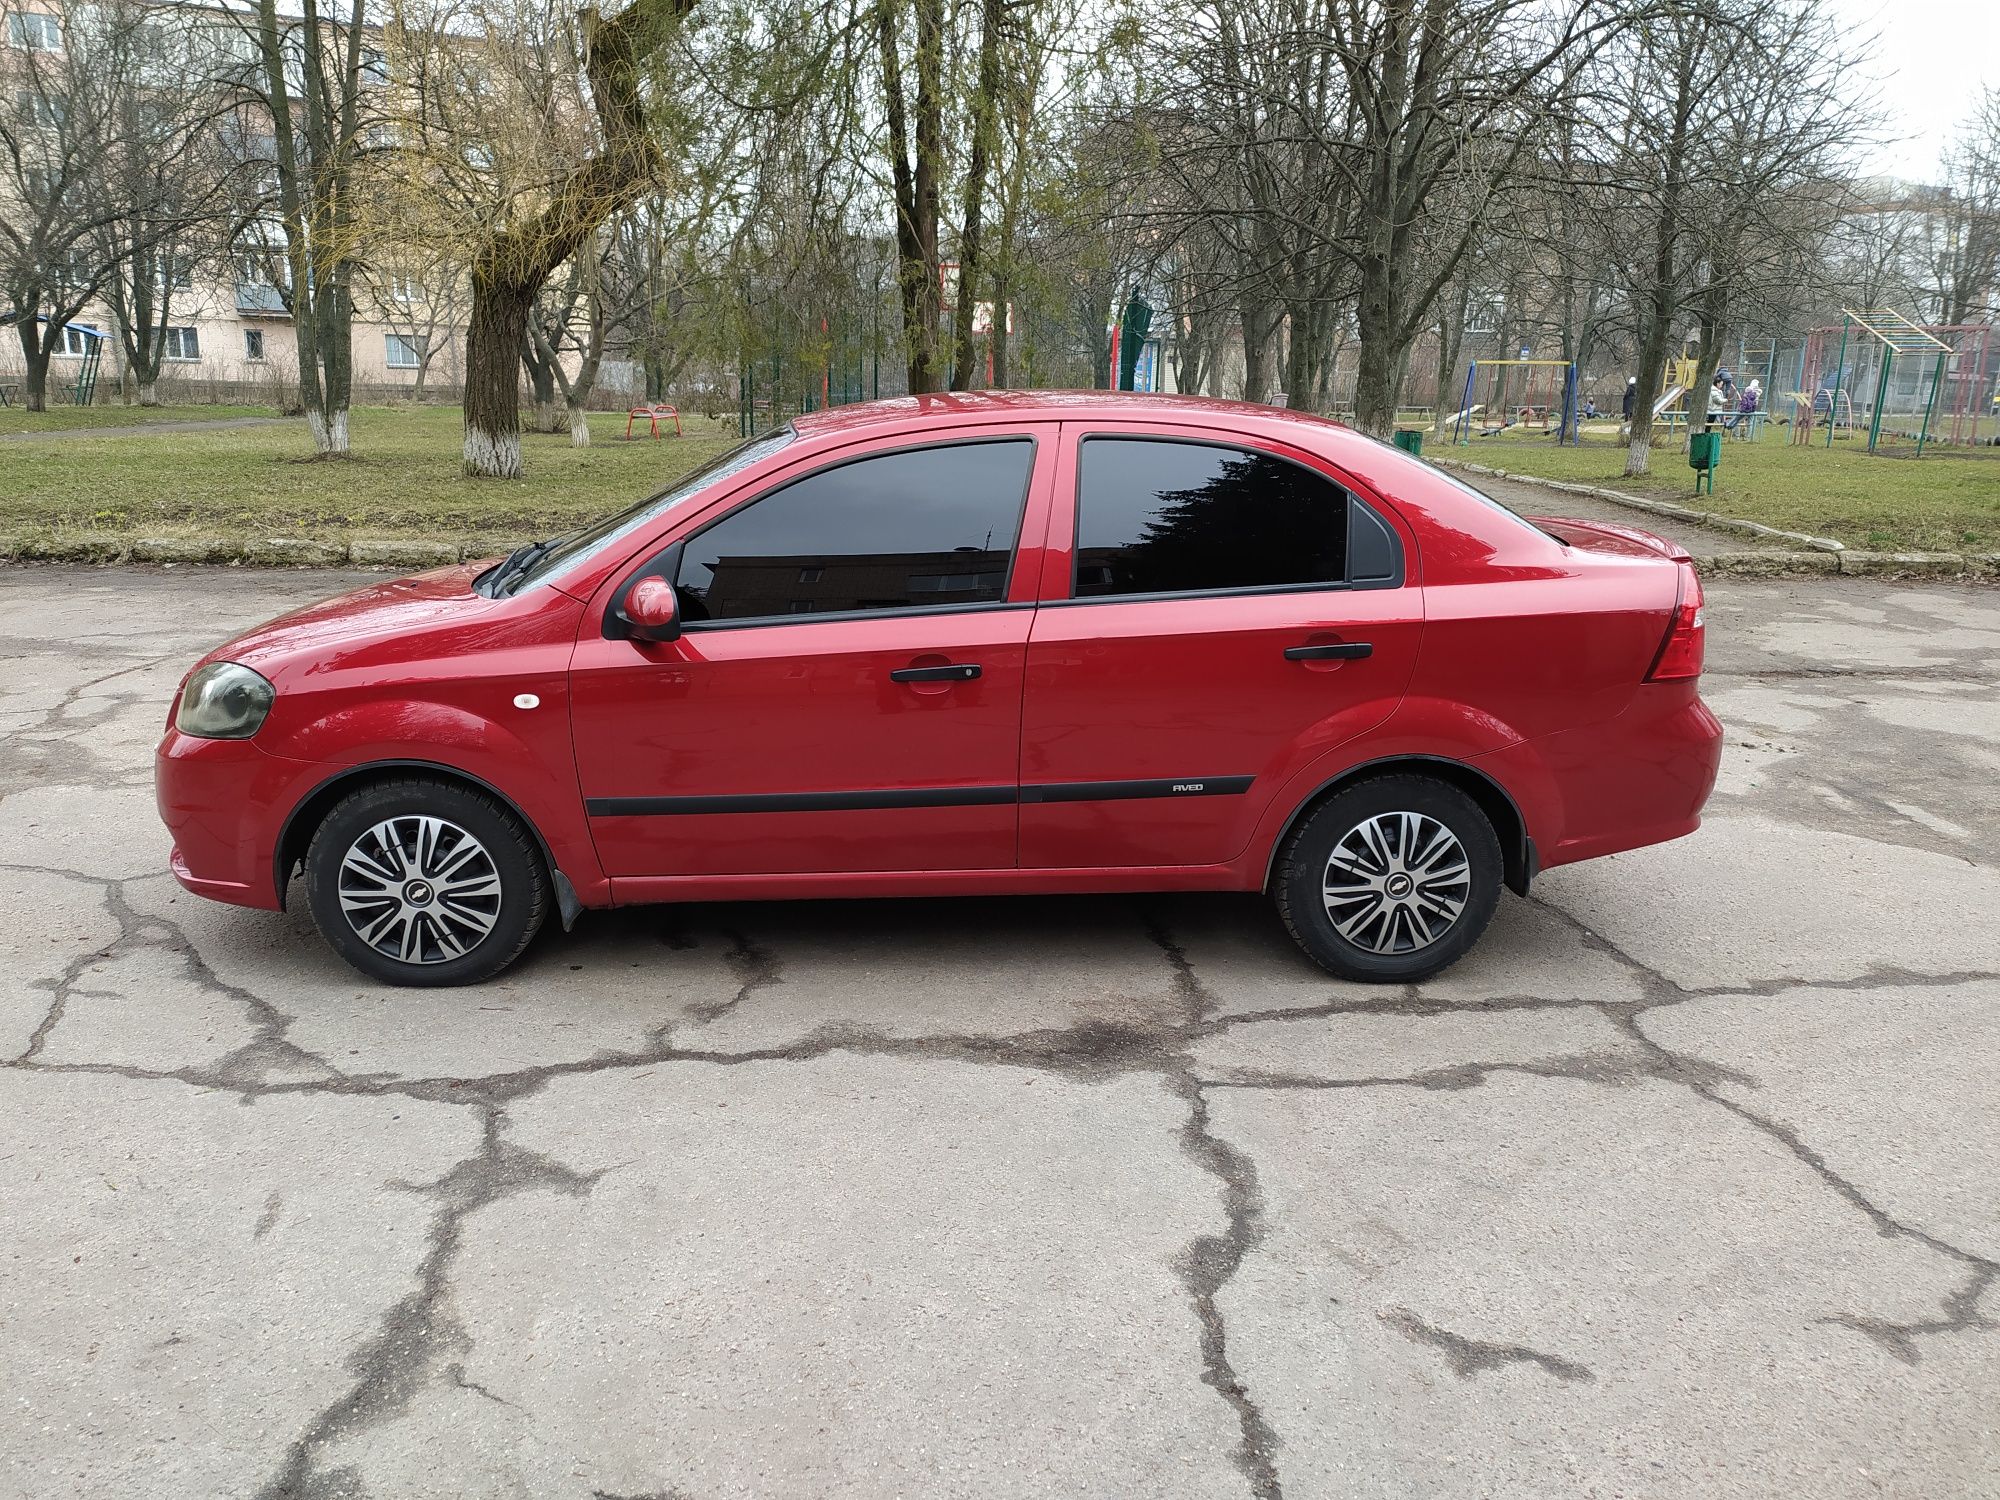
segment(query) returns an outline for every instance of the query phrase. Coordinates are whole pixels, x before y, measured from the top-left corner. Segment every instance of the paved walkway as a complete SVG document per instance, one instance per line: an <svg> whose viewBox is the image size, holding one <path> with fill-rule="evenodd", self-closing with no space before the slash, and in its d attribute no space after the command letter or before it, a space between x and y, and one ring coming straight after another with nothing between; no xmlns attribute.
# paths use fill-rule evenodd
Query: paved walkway
<svg viewBox="0 0 2000 1500"><path fill-rule="evenodd" d="M592 912L484 988L390 991L331 958L304 917L210 905L172 882L148 762L181 672L230 631L358 582L356 574L35 569L0 584L0 1496L811 1497L1482 1500L1502 1496L1763 1500L1994 1496L2000 1344L2000 593L1852 579L1712 585L1706 693L1730 732L1706 827L1686 840L1545 874L1456 969L1417 987L1339 985L1303 961L1257 896L744 904Z"/></svg>
<svg viewBox="0 0 2000 1500"><path fill-rule="evenodd" d="M1489 476L1452 471L1455 477L1471 484L1521 514L1611 522L1648 531L1685 547L1693 555L1759 550L1799 550L1799 545L1682 521L1588 497ZM1690 494L1682 503L1694 505L1701 503Z"/></svg>
<svg viewBox="0 0 2000 1500"><path fill-rule="evenodd" d="M145 422L15 432L0 434L0 441L15 441L93 438L212 431L300 423L304 418L276 416L272 417L239 417L222 419Z"/></svg>

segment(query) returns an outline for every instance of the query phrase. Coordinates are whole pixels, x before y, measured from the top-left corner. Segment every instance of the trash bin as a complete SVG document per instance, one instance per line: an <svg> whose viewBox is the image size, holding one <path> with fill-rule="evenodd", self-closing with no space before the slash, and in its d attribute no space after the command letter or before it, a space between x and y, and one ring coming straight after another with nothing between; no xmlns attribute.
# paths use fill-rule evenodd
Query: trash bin
<svg viewBox="0 0 2000 1500"><path fill-rule="evenodd" d="M1392 441L1394 446L1414 456L1421 456L1422 441L1423 435L1421 429L1398 429L1393 434Z"/></svg>
<svg viewBox="0 0 2000 1500"><path fill-rule="evenodd" d="M1697 472L1696 493L1701 494L1705 480L1709 494L1713 492L1713 473L1720 464L1722 433L1713 429L1690 434L1688 453L1689 466Z"/></svg>

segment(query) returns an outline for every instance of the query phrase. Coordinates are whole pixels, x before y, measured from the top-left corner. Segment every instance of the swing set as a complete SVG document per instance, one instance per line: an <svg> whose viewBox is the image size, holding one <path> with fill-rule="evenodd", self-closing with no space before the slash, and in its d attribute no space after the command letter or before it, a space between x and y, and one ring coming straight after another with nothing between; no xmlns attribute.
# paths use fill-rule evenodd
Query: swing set
<svg viewBox="0 0 2000 1500"><path fill-rule="evenodd" d="M1477 422L1477 435L1490 436L1516 428L1554 434L1558 443L1578 444L1578 369L1575 361L1523 359L1475 359L1469 362L1459 411L1447 420L1457 445L1469 444ZM1527 371L1518 400L1511 399L1515 369ZM1476 402L1482 370L1491 372L1485 401Z"/></svg>

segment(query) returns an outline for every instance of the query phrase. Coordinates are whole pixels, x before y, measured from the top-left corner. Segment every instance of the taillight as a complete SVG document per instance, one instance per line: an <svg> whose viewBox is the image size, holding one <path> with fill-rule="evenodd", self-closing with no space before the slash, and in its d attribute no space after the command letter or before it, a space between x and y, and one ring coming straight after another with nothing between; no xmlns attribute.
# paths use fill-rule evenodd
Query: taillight
<svg viewBox="0 0 2000 1500"><path fill-rule="evenodd" d="M1665 637L1646 680L1655 682L1691 679L1700 676L1703 667L1705 628L1703 617L1703 595L1699 578L1691 561L1684 558L1678 561L1680 577L1679 596Z"/></svg>

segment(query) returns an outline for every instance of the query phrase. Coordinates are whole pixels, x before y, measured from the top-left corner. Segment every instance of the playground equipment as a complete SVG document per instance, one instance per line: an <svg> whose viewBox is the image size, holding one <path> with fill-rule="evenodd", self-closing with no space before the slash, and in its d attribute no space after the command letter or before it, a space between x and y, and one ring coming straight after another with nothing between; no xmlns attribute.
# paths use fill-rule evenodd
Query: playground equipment
<svg viewBox="0 0 2000 1500"><path fill-rule="evenodd" d="M1558 443L1578 443L1578 367L1573 360L1473 359L1469 364L1459 411L1451 420L1456 444L1469 444L1474 420L1487 410L1497 414L1499 421L1483 421L1479 433L1488 436L1517 426L1553 433ZM1509 383L1512 369L1527 369L1522 401L1510 401ZM1482 368L1493 372L1486 400L1475 403L1474 396Z"/></svg>
<svg viewBox="0 0 2000 1500"><path fill-rule="evenodd" d="M75 406L87 406L92 402L99 371L105 335L94 329L72 324L65 330L84 336L86 341L82 354L82 361L74 379L63 386Z"/></svg>
<svg viewBox="0 0 2000 1500"><path fill-rule="evenodd" d="M2000 432L2000 403L1995 400L2000 387L2000 331L1988 324L1929 325L1925 330L1950 346L1952 353L1947 365L1938 439L1951 444L1983 445ZM1949 417L1948 435L1941 424ZM1982 433L1982 420L1988 424Z"/></svg>
<svg viewBox="0 0 2000 1500"><path fill-rule="evenodd" d="M1801 421L1824 420L1828 448L1841 428L1853 432L1855 397L1867 403L1869 453L1882 452L1884 440L1913 439L1918 457L1930 440L1933 419L1954 347L1920 324L1893 309L1844 309L1838 347L1829 369L1825 356L1835 328L1813 329L1801 358L1801 377L1795 399L1802 395Z"/></svg>

